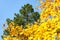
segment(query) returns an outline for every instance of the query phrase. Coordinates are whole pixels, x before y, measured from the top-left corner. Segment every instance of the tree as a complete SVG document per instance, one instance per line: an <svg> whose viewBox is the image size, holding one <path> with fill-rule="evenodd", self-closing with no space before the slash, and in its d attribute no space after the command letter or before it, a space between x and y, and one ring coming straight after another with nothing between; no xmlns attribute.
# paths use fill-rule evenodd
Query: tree
<svg viewBox="0 0 60 40"><path fill-rule="evenodd" d="M12 20L8 18L6 20L8 25Z"/></svg>
<svg viewBox="0 0 60 40"><path fill-rule="evenodd" d="M33 5L27 4L23 6L22 7L19 11L19 14L15 13L14 19L12 21L14 21L15 24L22 25L24 26L28 23L32 24L33 23L36 21L37 21L37 18L38 20L40 16L38 12L34 12L34 10L32 6ZM11 22L11 19L10 21L8 18L7 23Z"/></svg>
<svg viewBox="0 0 60 40"><path fill-rule="evenodd" d="M2 36L3 40L60 40L60 9L59 6L60 6L60 1L59 0L45 0L45 2L42 2L43 0L40 1L40 3L42 3L40 7L44 7L44 8L42 8L41 13L40 14L41 16L40 17L41 20L40 20L41 22L40 22L40 25L37 24L39 22L35 22L36 23L30 26L30 25L27 26L28 28L25 29L22 29L21 27L19 27L19 25L14 27L11 26L11 28L10 28L11 30L9 31L9 35L8 36L6 36L7 33L8 33L8 31L7 31L7 33L5 33L5 35ZM8 25L7 30L9 30L8 27L10 26ZM36 18L36 17L32 16L33 17ZM44 6L43 4L45 4ZM15 36L14 38L13 36ZM58 8L57 7L58 7ZM24 18L24 17L23 18ZM12 25L12 24L11 24Z"/></svg>

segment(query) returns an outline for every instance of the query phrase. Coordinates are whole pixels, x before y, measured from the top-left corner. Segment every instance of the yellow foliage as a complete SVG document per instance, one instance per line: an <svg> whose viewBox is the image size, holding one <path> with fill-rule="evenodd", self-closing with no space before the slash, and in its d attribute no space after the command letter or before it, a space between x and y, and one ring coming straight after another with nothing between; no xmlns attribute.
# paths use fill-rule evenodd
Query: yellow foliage
<svg viewBox="0 0 60 40"><path fill-rule="evenodd" d="M58 29L60 29L60 0L45 0L45 2L44 2L41 0L40 0L41 6L40 7L42 11L41 10L40 16L41 14L40 18L41 20L39 21L41 21L39 26L38 23L38 22L33 23L35 24L29 25L31 24L25 25L28 27L26 29L22 29L22 27L17 25L15 26L14 27L14 22L11 22L8 26L7 30L8 30L9 30L9 33L11 33L7 36L2 38L4 39L2 40L52 40L57 39L58 40L59 39L60 40L60 31ZM13 37L14 35L15 37L16 38ZM9 29L8 28L10 28L10 31ZM56 31L58 30L58 32ZM51 17L50 18L50 16L51 16ZM8 37L9 36L11 37Z"/></svg>

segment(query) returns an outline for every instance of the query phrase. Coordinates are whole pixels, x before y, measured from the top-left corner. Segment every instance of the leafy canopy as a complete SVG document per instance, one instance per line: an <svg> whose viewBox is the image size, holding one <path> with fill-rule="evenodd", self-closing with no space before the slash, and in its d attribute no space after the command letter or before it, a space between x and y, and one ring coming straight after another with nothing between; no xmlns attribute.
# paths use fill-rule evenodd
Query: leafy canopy
<svg viewBox="0 0 60 40"><path fill-rule="evenodd" d="M38 18L39 20L40 14L38 12L34 12L34 10L32 6L33 5L27 4L23 6L22 7L19 11L19 14L15 13L14 15L15 15L13 20L9 19L8 17L7 22L8 24L12 21L16 24L19 25L23 25L24 26L29 23L31 24L37 21Z"/></svg>

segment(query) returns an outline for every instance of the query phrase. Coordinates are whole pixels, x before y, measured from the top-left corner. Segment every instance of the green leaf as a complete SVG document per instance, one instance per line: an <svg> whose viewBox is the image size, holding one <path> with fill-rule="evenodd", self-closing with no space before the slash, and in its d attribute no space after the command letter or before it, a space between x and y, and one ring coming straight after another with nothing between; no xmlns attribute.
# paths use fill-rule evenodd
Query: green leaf
<svg viewBox="0 0 60 40"><path fill-rule="evenodd" d="M4 35L9 35L9 31L8 30L4 30L4 34L3 32Z"/></svg>

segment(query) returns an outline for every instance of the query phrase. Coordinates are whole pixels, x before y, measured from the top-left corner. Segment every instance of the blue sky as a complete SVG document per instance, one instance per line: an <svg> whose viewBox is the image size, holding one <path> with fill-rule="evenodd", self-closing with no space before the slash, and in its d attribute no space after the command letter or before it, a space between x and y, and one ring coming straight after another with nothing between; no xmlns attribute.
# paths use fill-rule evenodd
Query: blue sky
<svg viewBox="0 0 60 40"><path fill-rule="evenodd" d="M32 7L36 10L34 11L38 11L39 12L41 10L37 9L35 9L36 6L36 5L40 5L38 1L34 0L0 0L0 37L1 36L3 32L2 25L6 22L6 18L8 18L13 19L14 15L14 13L19 13L19 9L25 4L29 3L30 4L34 6ZM1 37L0 38L0 40L2 40Z"/></svg>

